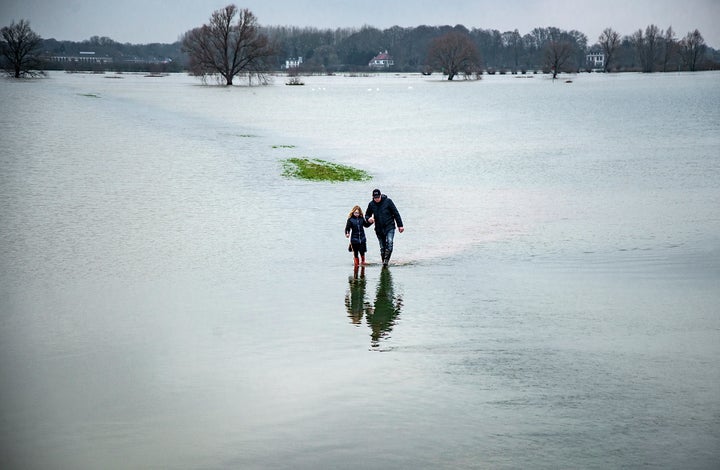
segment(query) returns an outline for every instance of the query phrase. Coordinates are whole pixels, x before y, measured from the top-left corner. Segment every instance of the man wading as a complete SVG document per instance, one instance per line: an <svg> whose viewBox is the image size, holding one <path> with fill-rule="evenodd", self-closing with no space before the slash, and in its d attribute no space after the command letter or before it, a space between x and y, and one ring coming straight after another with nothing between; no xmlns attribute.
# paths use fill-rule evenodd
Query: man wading
<svg viewBox="0 0 720 470"><path fill-rule="evenodd" d="M373 199L368 205L365 215L367 222L375 224L375 230L380 246L380 252L383 265L387 267L393 250L393 242L396 225L401 234L404 230L403 223L400 215L394 203L387 195L381 194L380 189L374 189L372 194Z"/></svg>

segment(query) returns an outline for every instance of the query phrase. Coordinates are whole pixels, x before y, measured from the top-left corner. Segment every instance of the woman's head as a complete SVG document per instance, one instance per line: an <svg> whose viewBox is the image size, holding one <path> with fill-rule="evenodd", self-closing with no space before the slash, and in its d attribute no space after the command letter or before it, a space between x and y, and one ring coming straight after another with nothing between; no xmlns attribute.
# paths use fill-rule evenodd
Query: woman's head
<svg viewBox="0 0 720 470"><path fill-rule="evenodd" d="M361 208L357 205L355 205L350 212L348 216L348 218L355 216L358 217L363 217L363 213Z"/></svg>

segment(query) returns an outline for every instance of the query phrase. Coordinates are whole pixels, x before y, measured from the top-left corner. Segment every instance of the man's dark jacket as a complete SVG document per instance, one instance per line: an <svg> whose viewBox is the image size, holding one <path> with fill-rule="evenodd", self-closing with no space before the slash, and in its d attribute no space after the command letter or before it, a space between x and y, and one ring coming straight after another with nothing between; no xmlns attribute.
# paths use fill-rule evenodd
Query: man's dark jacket
<svg viewBox="0 0 720 470"><path fill-rule="evenodd" d="M400 215L392 200L383 194L379 203L376 203L375 200L371 200L365 213L366 220L374 216L375 230L378 235L383 235L396 228L396 222L398 227L403 227L403 223Z"/></svg>

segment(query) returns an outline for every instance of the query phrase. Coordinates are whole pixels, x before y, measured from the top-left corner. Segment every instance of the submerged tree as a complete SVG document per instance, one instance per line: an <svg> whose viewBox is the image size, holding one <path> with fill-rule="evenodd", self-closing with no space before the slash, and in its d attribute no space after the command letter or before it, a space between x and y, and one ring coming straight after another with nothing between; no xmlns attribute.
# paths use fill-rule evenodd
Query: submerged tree
<svg viewBox="0 0 720 470"><path fill-rule="evenodd" d="M550 28L549 35L549 40L545 46L546 58L546 64L551 70L553 74L553 79L555 79L560 71L565 67L572 57L575 50L574 43L569 35L560 31L556 28Z"/></svg>
<svg viewBox="0 0 720 470"><path fill-rule="evenodd" d="M605 55L604 68L604 72L609 72L611 64L614 61L616 52L620 46L621 42L620 34L611 28L606 28L599 37L598 41Z"/></svg>
<svg viewBox="0 0 720 470"><path fill-rule="evenodd" d="M246 73L251 83L253 78L266 83L266 73L270 66L270 60L275 54L275 48L264 34L260 33L256 17L249 9L240 10L234 5L229 5L212 13L209 24L193 29L186 33L183 39L183 50L189 55L189 69L194 75L205 77L218 74L225 80L226 85L232 85L235 76ZM233 22L237 16L237 23Z"/></svg>
<svg viewBox="0 0 720 470"><path fill-rule="evenodd" d="M440 68L443 72L447 74L450 81L458 74L464 74L466 77L478 72L480 68L480 57L477 48L468 35L456 31L452 31L435 39L431 42L428 54L428 63L432 66Z"/></svg>
<svg viewBox="0 0 720 470"><path fill-rule="evenodd" d="M6 62L5 67L6 72L16 78L26 76L34 76L39 74L38 70L41 65L41 61L38 55L38 50L43 39L31 29L28 20L21 19L18 23L12 22L10 26L3 27L0 31L3 41L0 45L1 50Z"/></svg>
<svg viewBox="0 0 720 470"><path fill-rule="evenodd" d="M557 78L557 75L573 55L573 51L572 46L569 42L560 40L561 41L550 41L547 46L546 51L546 62L553 74L553 79Z"/></svg>

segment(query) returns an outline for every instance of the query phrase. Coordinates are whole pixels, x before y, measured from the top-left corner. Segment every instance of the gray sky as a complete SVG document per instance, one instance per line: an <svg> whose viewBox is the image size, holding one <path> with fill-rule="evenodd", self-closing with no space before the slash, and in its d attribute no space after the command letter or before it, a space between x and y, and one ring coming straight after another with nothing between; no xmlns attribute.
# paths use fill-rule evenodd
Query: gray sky
<svg viewBox="0 0 720 470"><path fill-rule="evenodd" d="M654 23L663 30L672 25L678 39L697 27L711 47L720 48L720 0L395 0L325 0L247 0L234 2L238 7L249 8L263 25L311 26L324 28L373 26L382 29L395 25L410 27L422 25L463 25L469 28L497 29L502 32L517 29L524 35L536 27L554 26L563 29L575 29L586 34L590 44L594 44L604 27L611 27L624 36ZM206 23L212 12L228 4L234 0L0 0L0 26L9 25L13 20L28 19L33 30L45 38L79 41L95 36L105 36L122 43L174 42L186 31Z"/></svg>

